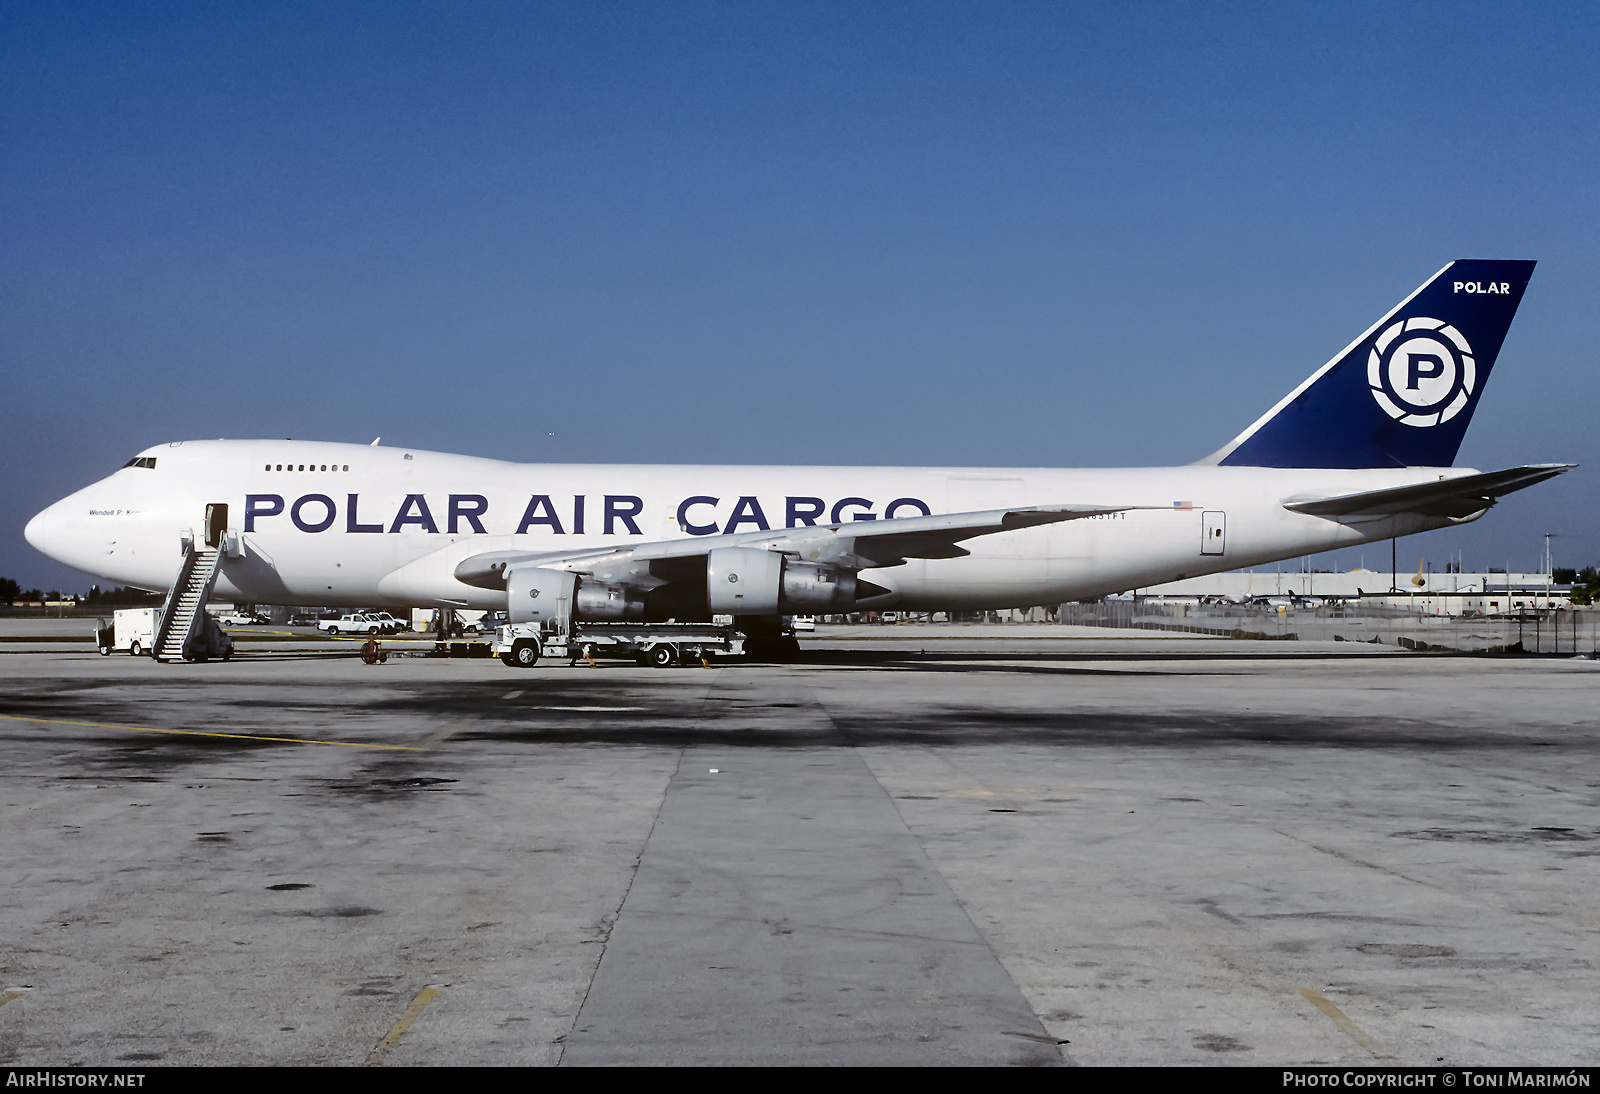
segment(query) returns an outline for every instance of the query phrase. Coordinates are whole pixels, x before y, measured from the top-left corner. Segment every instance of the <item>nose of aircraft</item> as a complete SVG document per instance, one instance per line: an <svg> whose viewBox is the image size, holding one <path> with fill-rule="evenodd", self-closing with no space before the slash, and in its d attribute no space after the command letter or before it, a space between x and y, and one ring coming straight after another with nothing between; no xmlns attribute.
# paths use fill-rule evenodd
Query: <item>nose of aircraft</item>
<svg viewBox="0 0 1600 1094"><path fill-rule="evenodd" d="M69 543L65 530L66 521L62 509L62 503L58 502L35 515L24 527L25 539L36 549L58 561L66 561Z"/></svg>

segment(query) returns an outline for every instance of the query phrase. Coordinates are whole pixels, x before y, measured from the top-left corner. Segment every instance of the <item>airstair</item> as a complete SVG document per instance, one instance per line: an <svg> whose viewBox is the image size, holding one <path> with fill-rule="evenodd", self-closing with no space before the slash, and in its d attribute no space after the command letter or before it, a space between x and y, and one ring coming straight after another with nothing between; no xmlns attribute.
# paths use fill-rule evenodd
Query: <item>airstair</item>
<svg viewBox="0 0 1600 1094"><path fill-rule="evenodd" d="M209 546L189 538L185 540L185 551L182 566L162 610L159 629L153 643L156 659L163 662L193 658L202 646L209 653L206 629L208 618L204 610L221 570L223 552L220 546Z"/></svg>

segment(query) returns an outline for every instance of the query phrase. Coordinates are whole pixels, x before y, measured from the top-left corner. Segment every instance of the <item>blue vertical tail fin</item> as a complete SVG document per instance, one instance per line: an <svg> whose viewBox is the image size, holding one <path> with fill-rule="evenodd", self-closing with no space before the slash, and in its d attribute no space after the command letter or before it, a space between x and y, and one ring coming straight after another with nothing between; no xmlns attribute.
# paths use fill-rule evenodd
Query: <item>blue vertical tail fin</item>
<svg viewBox="0 0 1600 1094"><path fill-rule="evenodd" d="M1293 468L1451 466L1536 263L1517 260L1458 260L1445 267L1231 442L1201 464Z"/></svg>

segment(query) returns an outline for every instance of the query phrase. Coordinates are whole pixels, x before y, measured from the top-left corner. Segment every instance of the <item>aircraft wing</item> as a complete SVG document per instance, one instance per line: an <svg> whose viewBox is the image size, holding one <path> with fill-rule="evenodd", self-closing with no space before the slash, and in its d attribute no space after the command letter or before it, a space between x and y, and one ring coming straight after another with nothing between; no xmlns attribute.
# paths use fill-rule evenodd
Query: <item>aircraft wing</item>
<svg viewBox="0 0 1600 1094"><path fill-rule="evenodd" d="M1572 469L1576 464L1537 464L1493 472L1404 486L1330 497L1285 499L1283 507L1294 512L1330 517L1410 513L1461 518L1481 512L1494 505L1499 497L1535 484Z"/></svg>
<svg viewBox="0 0 1600 1094"><path fill-rule="evenodd" d="M1064 504L1017 507L973 512L830 524L646 542L571 552L496 551L468 557L454 571L458 580L479 588L502 589L506 569L523 564L590 572L597 569L641 571L662 569L647 564L702 556L719 547L751 547L796 555L806 560L862 569L903 565L909 558L936 559L961 557L970 553L958 543L979 536L1142 508L1167 508L1129 505Z"/></svg>

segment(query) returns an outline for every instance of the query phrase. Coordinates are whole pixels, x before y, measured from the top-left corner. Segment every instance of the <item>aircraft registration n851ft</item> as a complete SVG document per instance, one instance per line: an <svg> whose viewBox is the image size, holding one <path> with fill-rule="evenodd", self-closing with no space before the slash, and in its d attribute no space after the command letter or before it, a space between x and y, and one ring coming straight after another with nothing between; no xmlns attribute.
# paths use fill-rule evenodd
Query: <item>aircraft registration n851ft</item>
<svg viewBox="0 0 1600 1094"><path fill-rule="evenodd" d="M49 507L27 524L28 541L54 559L110 580L155 591L171 590L189 553L202 541L217 552L216 592L250 603L509 609L513 622L537 618L557 599L574 620L700 620L731 613L749 633L774 632L782 615L880 609L995 609L1085 598L1473 521L1501 496L1569 469L1569 464L1536 464L1486 474L1451 466L1532 272L1532 261L1461 260L1446 266L1218 452L1189 466L1133 469L534 465L372 445L268 440L177 441L148 448L115 473Z"/></svg>

